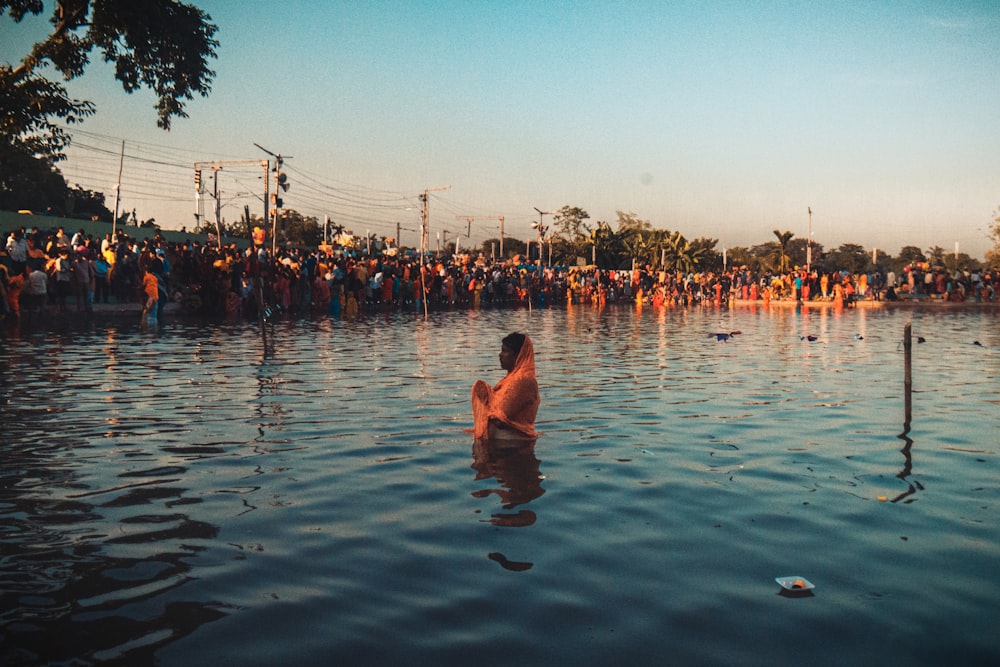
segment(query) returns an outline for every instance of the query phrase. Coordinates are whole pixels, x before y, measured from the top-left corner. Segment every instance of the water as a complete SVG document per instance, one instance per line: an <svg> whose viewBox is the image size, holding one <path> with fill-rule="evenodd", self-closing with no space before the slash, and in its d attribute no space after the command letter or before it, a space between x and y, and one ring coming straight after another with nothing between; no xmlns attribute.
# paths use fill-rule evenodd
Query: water
<svg viewBox="0 0 1000 667"><path fill-rule="evenodd" d="M151 332L129 323L7 336L0 352L0 482L0 662L7 664L479 664L995 664L1000 657L1000 544L998 455L1000 344L996 311L667 310L573 308L552 310L383 315L354 321L300 320L274 324L275 355L264 358L257 327L176 321ZM516 328L535 340L542 397L534 452L472 451L469 391L474 379L499 380L499 339ZM902 331L910 320L927 343L914 345L913 422L904 434ZM774 577L801 575L817 585L811 596L785 597ZM723 343L707 334L738 330L742 333Z"/></svg>

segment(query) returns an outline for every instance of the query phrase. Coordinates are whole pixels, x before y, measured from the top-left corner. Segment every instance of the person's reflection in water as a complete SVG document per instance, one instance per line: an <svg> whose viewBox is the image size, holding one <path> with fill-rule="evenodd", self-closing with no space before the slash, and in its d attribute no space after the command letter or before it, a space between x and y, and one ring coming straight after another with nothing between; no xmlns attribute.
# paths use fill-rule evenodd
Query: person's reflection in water
<svg viewBox="0 0 1000 667"><path fill-rule="evenodd" d="M477 380L472 388L472 404L474 421L473 468L477 471L476 480L495 478L501 488L483 489L473 492L473 497L484 498L496 493L501 501L504 512L493 513L488 522L496 526L525 527L536 523L536 514L530 510L517 508L542 495L540 464L534 453L536 435L534 424L540 402L532 342L525 334L513 333L503 339L499 356L500 367L508 373L492 388L484 380ZM532 568L533 563L512 561L498 551L487 556L509 571L524 571Z"/></svg>
<svg viewBox="0 0 1000 667"><path fill-rule="evenodd" d="M535 454L534 442L521 442L506 440L491 440L477 439L473 445L473 467L476 471L476 480L495 478L500 488L478 490L471 495L482 498L495 494L500 498L503 510L513 510L541 496L545 492L541 485L540 463ZM515 512L500 512L492 514L489 522L497 526L520 527L532 525L536 519L535 513L527 509L519 509Z"/></svg>

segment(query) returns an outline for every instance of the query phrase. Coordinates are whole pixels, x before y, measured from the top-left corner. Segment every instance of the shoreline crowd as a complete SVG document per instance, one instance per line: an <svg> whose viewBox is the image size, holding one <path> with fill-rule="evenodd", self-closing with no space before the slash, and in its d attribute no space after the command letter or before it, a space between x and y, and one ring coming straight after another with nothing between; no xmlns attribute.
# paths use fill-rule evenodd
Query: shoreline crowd
<svg viewBox="0 0 1000 667"><path fill-rule="evenodd" d="M321 313L355 315L362 310L533 305L630 303L687 306L747 301L831 302L836 306L850 306L860 300L918 300L996 302L1000 281L1000 272L949 271L920 262L906 267L900 277L891 272L851 273L844 271L825 273L798 267L783 273L750 271L745 265L720 272L682 272L643 267L615 271L593 267L540 267L517 256L501 262L463 254L447 260L429 257L423 262L393 250L374 256L333 245L314 250L290 248L271 253L261 241L248 248L195 241L169 242L158 234L141 242L120 231L98 239L81 230L69 236L62 227L50 232L20 229L12 232L0 248L0 317L15 321L55 311L91 312L95 303L142 304L145 313L154 318L171 301L184 312L256 319L262 313Z"/></svg>

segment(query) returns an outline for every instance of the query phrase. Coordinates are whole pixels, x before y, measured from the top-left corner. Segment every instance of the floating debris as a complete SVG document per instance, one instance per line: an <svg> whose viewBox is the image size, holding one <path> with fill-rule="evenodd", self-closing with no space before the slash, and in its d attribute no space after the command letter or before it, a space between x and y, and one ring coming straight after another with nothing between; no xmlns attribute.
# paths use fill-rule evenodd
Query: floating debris
<svg viewBox="0 0 1000 667"><path fill-rule="evenodd" d="M794 592L802 592L809 591L815 588L814 584L813 584L806 579L800 576L786 576L784 577L777 577L775 580L781 587L787 591Z"/></svg>

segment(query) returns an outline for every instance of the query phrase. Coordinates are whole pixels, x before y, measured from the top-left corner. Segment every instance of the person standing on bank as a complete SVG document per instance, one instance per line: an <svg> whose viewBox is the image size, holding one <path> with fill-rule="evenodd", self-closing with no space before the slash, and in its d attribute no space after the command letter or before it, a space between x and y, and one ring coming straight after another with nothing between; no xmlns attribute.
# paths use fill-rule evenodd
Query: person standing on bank
<svg viewBox="0 0 1000 667"><path fill-rule="evenodd" d="M89 252L83 248L76 256L72 266L74 289L77 305L77 311L86 310L89 314L93 309L94 288L93 283L96 276L96 271L93 264L89 258Z"/></svg>
<svg viewBox="0 0 1000 667"><path fill-rule="evenodd" d="M507 371L507 375L491 388L484 380L477 380L472 388L472 402L474 422L473 434L477 439L534 440L537 436L534 425L540 402L540 398L536 376L533 346L530 338L523 334L514 332L503 339L499 359L501 368Z"/></svg>
<svg viewBox="0 0 1000 667"><path fill-rule="evenodd" d="M11 275L17 275L24 274L27 265L28 251L28 247L22 230L16 230L11 232L6 244L5 249L11 263Z"/></svg>

